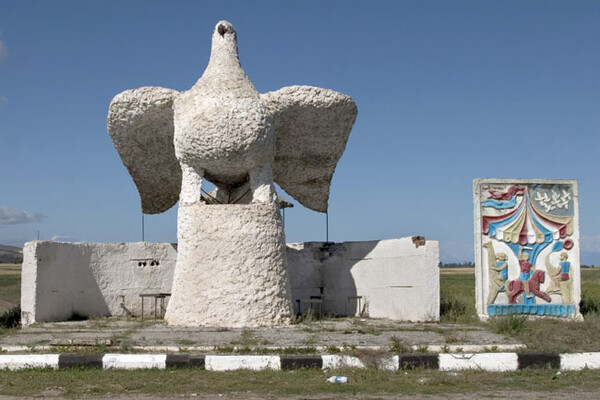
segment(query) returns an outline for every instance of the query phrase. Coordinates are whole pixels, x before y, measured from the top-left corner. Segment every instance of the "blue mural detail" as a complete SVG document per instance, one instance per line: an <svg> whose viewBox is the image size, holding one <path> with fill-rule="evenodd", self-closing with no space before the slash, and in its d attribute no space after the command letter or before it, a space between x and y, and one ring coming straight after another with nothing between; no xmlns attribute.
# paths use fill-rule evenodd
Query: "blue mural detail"
<svg viewBox="0 0 600 400"><path fill-rule="evenodd" d="M532 293L531 296L532 297L527 297L524 291L522 295L524 305L534 305L535 303L535 297ZM523 282L523 279L522 280Z"/></svg>
<svg viewBox="0 0 600 400"><path fill-rule="evenodd" d="M494 237L496 235L497 227L509 224L519 217L520 212L521 213L524 206L524 201L519 207L519 211L515 213L515 214L507 219L496 222L491 222L489 225L489 235L490 237Z"/></svg>
<svg viewBox="0 0 600 400"><path fill-rule="evenodd" d="M512 208L516 205L517 201L517 196L515 195L509 200L494 200L492 199L482 202L482 206L485 207L492 207L496 209L508 209Z"/></svg>
<svg viewBox="0 0 600 400"><path fill-rule="evenodd" d="M487 313L491 316L499 316L515 314L526 314L544 316L542 315L564 317L575 314L575 305L571 304L513 304L493 304L487 306Z"/></svg>

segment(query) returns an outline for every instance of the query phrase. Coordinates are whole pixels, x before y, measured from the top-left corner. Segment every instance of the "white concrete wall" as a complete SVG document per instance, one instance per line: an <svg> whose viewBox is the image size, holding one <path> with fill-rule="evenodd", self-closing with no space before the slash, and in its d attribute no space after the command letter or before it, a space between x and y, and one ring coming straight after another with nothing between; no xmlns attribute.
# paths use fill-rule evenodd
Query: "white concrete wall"
<svg viewBox="0 0 600 400"><path fill-rule="evenodd" d="M287 260L293 307L297 311L296 299L307 300L312 296L323 295L323 313L335 315L359 315L357 300L348 300L349 296L362 296L361 307L369 317L413 321L433 321L439 319L439 256L438 241L428 241L418 246L409 238L365 242L327 243L318 242L287 244ZM133 243L68 243L33 241L24 246L21 305L23 325L39 321L65 321L76 315L88 316L126 315L128 311L138 316L141 312L141 293L170 292L177 254L175 246L170 244L141 242ZM158 260L160 265L150 266L150 260ZM150 308L150 300L146 300L146 307ZM146 266L138 265L145 260Z"/></svg>
<svg viewBox="0 0 600 400"><path fill-rule="evenodd" d="M403 238L377 241L361 242L288 244L288 268L295 310L297 311L296 299L308 299L312 295L318 295L323 287L323 312L335 315L357 315L360 311L356 300L348 297L362 296L361 307L369 317L411 321L434 321L439 319L439 250L437 241L427 241L424 245L416 246L411 238Z"/></svg>
<svg viewBox="0 0 600 400"><path fill-rule="evenodd" d="M129 312L139 315L141 311L140 293L170 292L177 252L173 244L140 242L134 243L68 243L36 241L26 243L24 250L21 299L22 321L24 325L40 321L64 321L76 316L96 316L125 315ZM150 300L146 300L146 305L150 310ZM151 261L158 261L158 265L151 265ZM146 266L138 264L146 262Z"/></svg>

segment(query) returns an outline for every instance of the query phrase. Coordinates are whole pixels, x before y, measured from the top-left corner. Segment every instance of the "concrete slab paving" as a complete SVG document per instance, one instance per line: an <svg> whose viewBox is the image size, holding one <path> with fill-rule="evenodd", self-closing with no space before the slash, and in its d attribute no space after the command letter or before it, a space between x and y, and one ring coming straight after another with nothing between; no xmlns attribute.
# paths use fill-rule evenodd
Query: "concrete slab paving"
<svg viewBox="0 0 600 400"><path fill-rule="evenodd" d="M163 321L134 318L104 318L81 321L38 323L22 329L10 331L0 339L0 348L5 352L38 352L51 350L64 351L65 347L81 347L93 351L162 351L166 352L271 353L283 352L288 353L307 353L311 352L326 353L334 348L348 352L359 349L398 352L413 352L509 351L525 347L514 339L493 333L480 326L436 323L405 323L382 319L369 319L351 318L318 320L274 328L235 328L180 327L165 325Z"/></svg>

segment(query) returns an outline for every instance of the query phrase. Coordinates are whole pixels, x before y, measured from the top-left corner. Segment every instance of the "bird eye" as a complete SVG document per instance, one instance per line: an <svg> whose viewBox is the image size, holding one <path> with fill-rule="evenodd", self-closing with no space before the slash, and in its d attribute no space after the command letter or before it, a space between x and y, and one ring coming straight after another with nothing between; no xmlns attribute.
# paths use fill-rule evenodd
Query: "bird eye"
<svg viewBox="0 0 600 400"><path fill-rule="evenodd" d="M218 32L222 37L227 31L228 33L228 29L223 25L219 25L218 28Z"/></svg>

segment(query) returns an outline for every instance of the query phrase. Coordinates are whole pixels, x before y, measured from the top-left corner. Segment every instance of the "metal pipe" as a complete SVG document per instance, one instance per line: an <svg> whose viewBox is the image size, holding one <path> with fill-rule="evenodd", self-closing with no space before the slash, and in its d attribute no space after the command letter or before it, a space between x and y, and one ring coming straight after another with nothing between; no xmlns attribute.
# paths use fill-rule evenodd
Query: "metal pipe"
<svg viewBox="0 0 600 400"><path fill-rule="evenodd" d="M329 224L328 211L326 211L326 242L329 242Z"/></svg>

